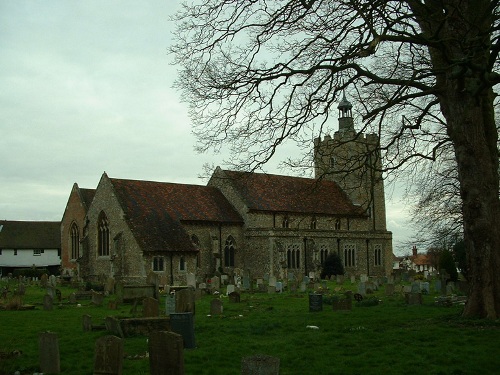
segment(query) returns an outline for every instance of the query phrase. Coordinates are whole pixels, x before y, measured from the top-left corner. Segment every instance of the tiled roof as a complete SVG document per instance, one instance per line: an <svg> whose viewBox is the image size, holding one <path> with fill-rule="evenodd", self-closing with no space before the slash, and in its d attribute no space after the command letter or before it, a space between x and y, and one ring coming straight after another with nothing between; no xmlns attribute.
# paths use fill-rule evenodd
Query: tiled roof
<svg viewBox="0 0 500 375"><path fill-rule="evenodd" d="M83 202L86 206L87 210L94 197L96 189L80 188L80 192Z"/></svg>
<svg viewBox="0 0 500 375"><path fill-rule="evenodd" d="M61 246L60 222L38 221L16 221L0 220L0 248L21 249L59 249Z"/></svg>
<svg viewBox="0 0 500 375"><path fill-rule="evenodd" d="M180 222L184 221L227 223L242 224L242 219L220 191L212 187L158 182L116 179L110 179L130 227L136 238L145 250L154 251L197 251Z"/></svg>
<svg viewBox="0 0 500 375"><path fill-rule="evenodd" d="M412 257L412 260L415 265L427 265L431 264L431 262L429 258L426 254L417 254L417 255Z"/></svg>
<svg viewBox="0 0 500 375"><path fill-rule="evenodd" d="M365 215L359 206L354 205L347 195L335 182L331 181L304 178L269 174L227 171L222 171L228 179L229 177L233 185L245 201L247 206L251 210L281 212L353 216Z"/></svg>

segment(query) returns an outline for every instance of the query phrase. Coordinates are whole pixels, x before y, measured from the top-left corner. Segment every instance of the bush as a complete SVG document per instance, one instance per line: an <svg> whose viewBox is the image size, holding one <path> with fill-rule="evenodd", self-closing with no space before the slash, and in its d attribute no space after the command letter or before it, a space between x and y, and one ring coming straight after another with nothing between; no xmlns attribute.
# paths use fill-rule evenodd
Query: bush
<svg viewBox="0 0 500 375"><path fill-rule="evenodd" d="M345 271L344 272L344 267L342 261L337 253L330 253L325 260L322 266L321 278L324 279L324 278L338 275L343 275Z"/></svg>

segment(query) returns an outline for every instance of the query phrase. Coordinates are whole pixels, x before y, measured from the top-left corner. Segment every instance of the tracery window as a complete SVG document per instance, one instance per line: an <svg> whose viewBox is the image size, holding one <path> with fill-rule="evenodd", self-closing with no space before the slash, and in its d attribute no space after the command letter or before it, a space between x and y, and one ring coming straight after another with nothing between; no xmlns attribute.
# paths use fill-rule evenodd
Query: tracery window
<svg viewBox="0 0 500 375"><path fill-rule="evenodd" d="M74 221L71 226L70 232L71 244L71 259L78 259L79 257L79 232L77 224Z"/></svg>
<svg viewBox="0 0 500 375"><path fill-rule="evenodd" d="M226 241L225 243L224 252L224 265L227 267L234 267L235 265L235 241L233 237L229 236Z"/></svg>
<svg viewBox="0 0 500 375"><path fill-rule="evenodd" d="M109 251L110 247L109 242L109 223L107 218L104 212L99 215L98 226L98 256L109 256Z"/></svg>

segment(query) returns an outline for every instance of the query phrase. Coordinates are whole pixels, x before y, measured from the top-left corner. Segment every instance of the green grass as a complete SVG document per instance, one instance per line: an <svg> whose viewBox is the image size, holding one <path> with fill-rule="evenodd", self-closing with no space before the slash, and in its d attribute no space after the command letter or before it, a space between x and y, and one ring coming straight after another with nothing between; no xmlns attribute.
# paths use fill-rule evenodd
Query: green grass
<svg viewBox="0 0 500 375"><path fill-rule="evenodd" d="M402 296L385 297L383 289L375 294L382 302L377 306L361 307L355 304L350 312L332 311L331 306L324 303L322 312L309 313L307 294L281 294L243 293L239 304L231 303L224 297L224 316L209 316L211 296L205 296L196 304L195 331L197 348L184 350L186 374L239 374L242 357L259 354L280 357L280 374L440 374L496 374L500 366L500 321L493 321L464 319L460 317L462 306L440 307L434 305L434 295L426 295L422 306L406 306ZM81 307L69 304L66 299L52 311L44 311L41 303L44 290L36 286L30 286L23 302L36 304L35 310L21 311L0 311L0 353L7 353L21 349L22 355L16 358L0 359L0 374L13 374L17 369L23 374L32 374L38 371L38 334L44 330L58 333L61 362L61 373L66 374L92 374L95 339L108 333L104 331L82 332L82 314L90 314L95 324L101 323L107 315L130 316L131 305L120 305L118 310L108 310L106 301L103 307L92 306L89 301L80 301ZM124 348L128 357L124 361L124 374L149 374L148 358L133 359L129 357L144 355L147 349L146 337L125 338ZM63 297L67 297L73 290L61 287ZM309 325L318 326L318 330L305 328Z"/></svg>

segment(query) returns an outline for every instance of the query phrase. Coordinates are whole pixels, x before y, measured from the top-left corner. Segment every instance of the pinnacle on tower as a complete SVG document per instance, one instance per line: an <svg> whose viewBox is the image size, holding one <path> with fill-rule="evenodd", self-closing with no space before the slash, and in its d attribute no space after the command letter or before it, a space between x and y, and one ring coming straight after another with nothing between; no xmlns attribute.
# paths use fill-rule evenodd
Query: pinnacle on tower
<svg viewBox="0 0 500 375"><path fill-rule="evenodd" d="M345 91L344 90L342 99L338 105L339 113L339 131L341 132L350 131L354 131L354 123L352 115L352 105L347 99L345 95Z"/></svg>

